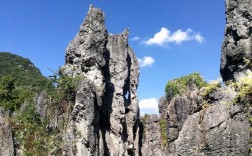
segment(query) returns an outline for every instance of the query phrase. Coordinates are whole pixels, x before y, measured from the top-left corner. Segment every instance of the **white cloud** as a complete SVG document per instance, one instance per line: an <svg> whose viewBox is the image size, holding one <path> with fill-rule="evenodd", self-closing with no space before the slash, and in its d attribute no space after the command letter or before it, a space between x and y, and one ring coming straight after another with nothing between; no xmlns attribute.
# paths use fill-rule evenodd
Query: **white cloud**
<svg viewBox="0 0 252 156"><path fill-rule="evenodd" d="M138 58L138 60L140 67L151 66L155 61L155 59L150 56L145 56L142 58Z"/></svg>
<svg viewBox="0 0 252 156"><path fill-rule="evenodd" d="M204 39L201 35L202 34L198 33L195 35L195 40L199 42L200 43L201 43L205 40Z"/></svg>
<svg viewBox="0 0 252 156"><path fill-rule="evenodd" d="M158 102L156 98L148 98L150 99L146 99L140 100L139 104L140 110L140 114L143 115L147 113L148 114L158 114Z"/></svg>
<svg viewBox="0 0 252 156"><path fill-rule="evenodd" d="M170 42L174 42L178 44L184 41L186 41L190 40L190 36L189 36L192 31L191 29L187 29L187 30L183 32L180 28L179 30L175 31L171 36L168 36L168 40L166 41Z"/></svg>
<svg viewBox="0 0 252 156"><path fill-rule="evenodd" d="M140 37L136 36L134 37L130 40L135 41L140 40Z"/></svg>
<svg viewBox="0 0 252 156"><path fill-rule="evenodd" d="M168 43L174 43L179 44L182 42L187 41L194 40L200 43L202 43L204 39L201 35L200 33L195 33L191 30L193 29L188 29L185 31L181 31L183 30L179 29L176 31L172 33L171 32L168 28L162 27L160 31L155 34L154 35L153 37L148 39L149 40L144 41L143 43L147 45L157 45L162 46Z"/></svg>

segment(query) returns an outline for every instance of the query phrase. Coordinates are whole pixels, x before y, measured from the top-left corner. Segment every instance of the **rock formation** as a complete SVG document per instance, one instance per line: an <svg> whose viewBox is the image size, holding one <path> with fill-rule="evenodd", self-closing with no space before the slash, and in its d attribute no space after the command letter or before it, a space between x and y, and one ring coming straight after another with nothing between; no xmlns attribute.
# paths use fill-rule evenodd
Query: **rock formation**
<svg viewBox="0 0 252 156"><path fill-rule="evenodd" d="M154 115L147 115L139 124L139 117L137 95L136 91L138 83L139 68L137 60L127 42L128 38L128 32L127 28L122 34L113 35L108 33L104 25L104 14L98 9L96 9L91 6L85 20L81 26L80 31L70 43L67 48L66 57L66 64L63 68L63 74L75 77L80 76L83 78L78 85L76 99L73 109L71 120L65 134L63 151L64 155L141 155L145 156L150 155L154 156L167 155L177 156L184 155L192 155L196 156L207 155L211 156L220 155L249 155L250 141L250 124L246 110L242 104L234 103L230 104L231 101L236 101L237 93L235 89L232 85L213 89L206 97L205 93L207 88L198 88L191 79L186 90L179 94L173 97L160 99L160 116ZM233 80L237 80L251 68L251 53L250 20L250 1L239 2L230 0L226 0L227 10L227 22L225 39L222 49L222 54L221 73L224 81ZM160 122L166 122L165 127Z"/></svg>
<svg viewBox="0 0 252 156"><path fill-rule="evenodd" d="M123 33L115 35L108 34L104 22L104 13L98 9L90 6L88 13L80 28L80 30L75 37L69 44L66 51L66 64L62 69L63 74L75 77L79 76L83 78L78 85L76 99L72 114L73 118L67 131L65 139L65 155L127 155L134 155L139 152L138 139L139 112L137 94L136 90L138 85L139 67L137 59L128 44L128 30L126 29Z"/></svg>
<svg viewBox="0 0 252 156"><path fill-rule="evenodd" d="M161 130L159 122L160 120L159 116L155 114L151 114L153 115L145 115L142 119L140 129L140 137L141 141L140 142L141 150L140 155L145 156L161 156L165 154L163 151L161 136Z"/></svg>
<svg viewBox="0 0 252 156"><path fill-rule="evenodd" d="M195 88L187 91L186 94L174 97L170 102L169 102L167 110L166 108L167 113L166 118L168 123L167 132L169 148L169 150L172 154L175 144L174 146L174 141L178 138L179 134L182 129L184 124L188 117L198 111L201 107L202 102L202 98L199 94L199 91L197 87L193 87Z"/></svg>
<svg viewBox="0 0 252 156"><path fill-rule="evenodd" d="M242 76L246 75L247 70L251 70L252 68L252 24L252 0L226 0L226 23L225 36L222 48L221 63L221 67L220 71L224 81L233 80L238 80Z"/></svg>
<svg viewBox="0 0 252 156"><path fill-rule="evenodd" d="M202 100L202 96L197 90L195 93L188 91L181 95L173 98L169 104L167 111L167 117L168 125L167 129L168 143L168 154L175 155L193 155L198 156L205 155L209 156L222 155L249 155L250 129L250 124L245 111L240 105L230 105L230 101L234 100L236 93L233 87L219 88L211 94L208 102L204 104ZM203 90L199 91L203 93Z"/></svg>
<svg viewBox="0 0 252 156"><path fill-rule="evenodd" d="M248 0L243 1L231 0L226 0L226 19L227 21L225 35L225 39L222 46L221 67L221 73L222 77L225 82L232 80L234 81L233 85L222 86L216 87L211 86L200 88L187 86L188 89L182 93L171 98L163 99L160 100L159 106L161 117L167 119L167 137L168 145L164 151L166 155L179 156L185 155L188 156L197 156L236 155L242 155L246 156L250 155L250 143L251 139L250 134L250 127L249 118L251 115L251 91L248 100L241 100L239 97L239 91L234 84L250 73L252 66L252 40L251 36L252 30L252 1Z"/></svg>
<svg viewBox="0 0 252 156"><path fill-rule="evenodd" d="M3 156L14 156L14 143L12 133L12 128L11 128L9 112L7 110L7 112L2 109L0 109L0 155Z"/></svg>
<svg viewBox="0 0 252 156"><path fill-rule="evenodd" d="M241 155L246 156L251 155L250 148L251 137L250 133L251 123L249 122L252 112L251 104L252 100L251 83L245 87L250 89L247 95L241 96L238 85L234 83L248 73L252 66L251 59L252 40L251 36L252 4L251 0L226 0L226 8L227 22L225 38L222 48L221 74L224 81L234 80L233 84L225 86L217 85L208 85L201 79L189 77L176 81L168 90L172 93L167 97L162 97L159 102L159 109L160 115L145 115L140 122L137 94L139 71L139 65L137 59L128 43L128 28L120 34L113 35L107 32L104 20L104 13L91 5L84 21L80 26L80 30L69 44L66 50L66 62L61 71L62 77L78 80L76 92L70 95L75 98L68 99L53 97L63 93L56 85L54 92L42 92L23 104L19 109L11 113L0 108L0 156L24 155L30 151L29 155L41 155L88 156L191 156ZM197 84L198 80L203 81L202 86ZM173 92L174 86L177 92Z"/></svg>

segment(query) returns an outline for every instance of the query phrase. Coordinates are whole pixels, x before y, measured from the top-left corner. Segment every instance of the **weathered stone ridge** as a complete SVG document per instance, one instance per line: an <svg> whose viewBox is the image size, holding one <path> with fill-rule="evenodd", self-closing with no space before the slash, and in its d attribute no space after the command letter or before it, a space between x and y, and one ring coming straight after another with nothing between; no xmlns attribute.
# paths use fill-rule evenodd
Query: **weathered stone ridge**
<svg viewBox="0 0 252 156"><path fill-rule="evenodd" d="M226 0L226 23L225 36L224 41L222 46L221 65L220 71L222 77L224 81L233 80L237 80L242 76L246 75L247 71L252 69L252 21L252 0Z"/></svg>
<svg viewBox="0 0 252 156"><path fill-rule="evenodd" d="M250 128L250 124L248 120L248 117L241 105L230 105L229 103L234 100L236 94L234 88L230 87L219 88L208 96L210 96L207 102L203 102L201 93L204 91L204 88L192 96L193 91L188 91L181 95L172 99L167 109L168 134L167 132L168 140L168 154L175 155L193 155L197 156L206 155L210 156L221 155L249 155Z"/></svg>
<svg viewBox="0 0 252 156"><path fill-rule="evenodd" d="M104 12L90 5L89 11L85 19L80 28L80 32L75 37L69 44L66 51L66 63L62 70L63 74L76 77L78 75L84 78L78 85L76 99L72 114L73 118L66 133L64 155L125 155L137 155L139 151L138 142L138 138L139 112L137 94L136 90L138 85L139 67L137 59L133 51L128 44L128 30L126 29L123 33L115 35L108 34L104 22Z"/></svg>

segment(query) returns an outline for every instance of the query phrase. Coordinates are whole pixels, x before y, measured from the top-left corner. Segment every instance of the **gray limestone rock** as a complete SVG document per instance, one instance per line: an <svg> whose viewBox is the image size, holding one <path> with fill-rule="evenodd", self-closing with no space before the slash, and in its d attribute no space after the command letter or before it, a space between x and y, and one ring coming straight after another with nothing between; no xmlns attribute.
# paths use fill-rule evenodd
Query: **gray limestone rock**
<svg viewBox="0 0 252 156"><path fill-rule="evenodd" d="M163 96L159 99L158 106L160 115L162 118L166 118L166 113L168 112L166 112L169 102L169 100L168 102L164 96Z"/></svg>
<svg viewBox="0 0 252 156"><path fill-rule="evenodd" d="M224 81L233 80L237 80L241 77L245 75L247 71L252 69L252 12L252 0L226 0L226 25L224 43L223 41L222 48L221 63L220 70L222 77Z"/></svg>
<svg viewBox="0 0 252 156"><path fill-rule="evenodd" d="M238 106L215 105L192 115L188 117L177 139L174 144L175 150L176 155L199 156L212 156L221 155L225 156L236 155L241 155L245 156L249 155L250 125L247 117L245 113L240 110L242 109Z"/></svg>
<svg viewBox="0 0 252 156"><path fill-rule="evenodd" d="M42 91L42 92L37 94L34 98L34 101L36 105L36 110L40 116L43 121L44 116L45 118L46 113L47 103L48 103L46 98L47 94L46 96L46 91Z"/></svg>
<svg viewBox="0 0 252 156"><path fill-rule="evenodd" d="M202 98L198 89L196 88L193 89L195 90L188 90L183 94L179 96L174 97L170 102L167 109L167 117L168 125L167 132L169 148L169 152L174 152L174 150L173 145L175 140L177 139L180 132L181 131L184 124L188 117L189 116L198 111L201 109L202 99Z"/></svg>
<svg viewBox="0 0 252 156"><path fill-rule="evenodd" d="M250 138L250 127L249 118L242 105L237 103L233 105L231 102L235 101L236 96L236 92L232 85L229 86L225 86L217 89L209 95L208 99L206 99L208 104L203 104L202 98L202 93L205 89L196 90L196 92L192 91L188 91L179 96L172 98L167 109L168 126L168 130L167 134L168 138L168 154L176 156L180 156L184 155L191 156L196 156L237 155L249 156Z"/></svg>
<svg viewBox="0 0 252 156"><path fill-rule="evenodd" d="M76 99L72 114L73 120L68 123L70 125L65 138L65 155L108 155L124 156L131 155L137 155L139 152L138 142L139 112L137 94L139 71L139 67L137 59L133 51L128 44L128 30L126 29L123 33L114 35L108 34L104 22L104 12L90 5L89 11L85 19L80 28L80 32L75 37L69 44L66 51L66 63L62 70L62 74L74 77L78 75L83 78L78 86ZM74 143L71 139L75 140Z"/></svg>
<svg viewBox="0 0 252 156"><path fill-rule="evenodd" d="M142 118L142 125L143 123L141 130L143 137L142 136L141 149L141 155L144 156L163 156L164 154L162 144L161 133L161 129L159 123L159 121L160 119L158 115L152 114L154 115L148 115ZM146 121L143 121L144 120Z"/></svg>
<svg viewBox="0 0 252 156"><path fill-rule="evenodd" d="M100 136L99 121L99 115L100 107L97 102L97 98L98 94L94 85L89 79L84 79L79 82L76 95L76 101L72 113L72 118L67 129L66 135L64 137L64 143L65 143L63 151L63 155L104 155L103 148L99 149L99 144L103 142L101 142L102 136Z"/></svg>
<svg viewBox="0 0 252 156"><path fill-rule="evenodd" d="M8 111L4 111L1 107L0 109L0 155L3 156L14 156L14 145L13 141L12 130L10 122L10 116Z"/></svg>

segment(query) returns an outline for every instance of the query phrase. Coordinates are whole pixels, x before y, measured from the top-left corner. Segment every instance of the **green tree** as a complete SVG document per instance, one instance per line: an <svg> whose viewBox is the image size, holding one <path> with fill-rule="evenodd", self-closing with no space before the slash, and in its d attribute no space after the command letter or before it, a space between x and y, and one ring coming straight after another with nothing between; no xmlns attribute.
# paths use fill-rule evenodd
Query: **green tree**
<svg viewBox="0 0 252 156"><path fill-rule="evenodd" d="M14 93L15 85L15 81L14 77L10 76L4 76L6 77L2 77L0 83L0 106L1 106L6 110L11 110L13 111L17 109L19 104L17 102L18 97Z"/></svg>

